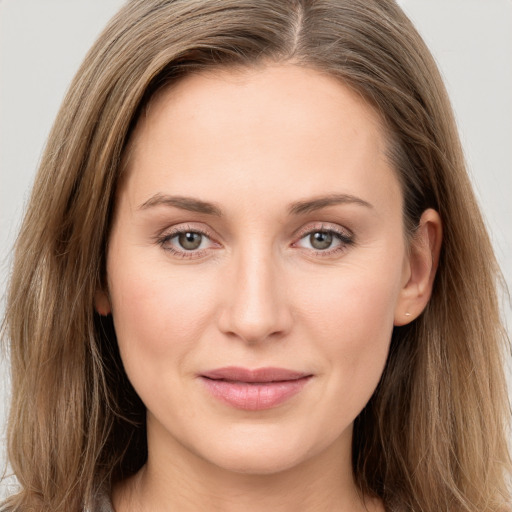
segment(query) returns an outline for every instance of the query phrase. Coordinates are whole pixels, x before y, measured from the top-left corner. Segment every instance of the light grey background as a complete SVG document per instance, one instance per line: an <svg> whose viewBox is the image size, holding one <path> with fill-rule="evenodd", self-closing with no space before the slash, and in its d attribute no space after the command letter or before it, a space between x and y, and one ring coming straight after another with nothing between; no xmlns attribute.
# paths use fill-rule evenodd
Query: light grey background
<svg viewBox="0 0 512 512"><path fill-rule="evenodd" d="M508 286L512 288L512 0L403 0L399 2L415 23L438 61L453 102L470 170ZM45 140L64 94L84 55L109 18L122 4L123 0L0 0L0 296L4 294L10 259L10 250L16 234ZM4 425L9 393L6 361L0 363L0 474L3 467ZM504 302L504 316L510 328L512 324L510 306ZM0 487L0 498L6 493L6 487Z"/></svg>

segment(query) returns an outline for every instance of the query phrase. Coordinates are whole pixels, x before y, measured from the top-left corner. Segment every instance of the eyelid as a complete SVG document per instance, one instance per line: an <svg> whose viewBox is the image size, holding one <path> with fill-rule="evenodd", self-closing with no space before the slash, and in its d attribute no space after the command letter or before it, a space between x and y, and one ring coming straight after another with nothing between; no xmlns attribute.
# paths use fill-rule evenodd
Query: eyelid
<svg viewBox="0 0 512 512"><path fill-rule="evenodd" d="M294 238L299 239L303 238L305 236L318 231L331 232L337 234L341 237L347 239L354 239L354 233L347 228L338 225L325 222L316 222L318 223L308 224L294 233Z"/></svg>
<svg viewBox="0 0 512 512"><path fill-rule="evenodd" d="M203 257L207 251L213 248L218 248L222 245L215 240L215 235L212 234L211 231L203 227L194 226L189 223L183 223L181 224L174 225L159 232L155 237L155 243L161 246L165 250L178 257L191 259ZM195 250L181 250L167 243L175 237L186 232L198 233L210 240L211 246L206 248Z"/></svg>
<svg viewBox="0 0 512 512"><path fill-rule="evenodd" d="M155 243L159 245L165 250L177 257L190 259L201 258L210 250L222 247L222 244L215 239L219 238L207 228L189 223L181 223L169 227L156 234L154 238ZM352 231L345 227L335 224L324 222L318 222L305 225L295 232L291 246L303 249L309 253L325 257L341 252L345 251L349 245L354 245L354 235ZM210 246L205 248L194 250L179 249L167 243L175 237L186 232L198 233L207 238L210 242ZM334 247L323 250L317 250L309 248L300 247L298 243L307 236L317 232L333 233L340 243Z"/></svg>
<svg viewBox="0 0 512 512"><path fill-rule="evenodd" d="M309 224L297 231L294 237L295 241L292 243L292 247L296 247L316 256L325 257L333 256L346 251L348 247L354 244L354 233L348 229L339 225L322 222L321 223ZM333 233L340 243L334 247L323 250L301 247L298 243L308 236L317 232Z"/></svg>

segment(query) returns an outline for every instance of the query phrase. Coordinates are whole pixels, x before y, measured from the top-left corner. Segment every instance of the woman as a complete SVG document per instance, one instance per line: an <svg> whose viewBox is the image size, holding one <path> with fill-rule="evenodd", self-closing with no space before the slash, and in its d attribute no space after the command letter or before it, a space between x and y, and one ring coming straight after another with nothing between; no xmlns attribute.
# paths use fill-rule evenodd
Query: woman
<svg viewBox="0 0 512 512"><path fill-rule="evenodd" d="M433 60L403 12L391 1L143 1L130 1L111 22L89 54L70 89L49 140L18 243L6 317L13 371L13 401L10 420L9 458L22 490L5 505L5 510L362 510L487 511L508 510L510 465L506 437L508 406L503 371L504 332L500 326L495 286L498 269L469 184L448 100Z"/></svg>

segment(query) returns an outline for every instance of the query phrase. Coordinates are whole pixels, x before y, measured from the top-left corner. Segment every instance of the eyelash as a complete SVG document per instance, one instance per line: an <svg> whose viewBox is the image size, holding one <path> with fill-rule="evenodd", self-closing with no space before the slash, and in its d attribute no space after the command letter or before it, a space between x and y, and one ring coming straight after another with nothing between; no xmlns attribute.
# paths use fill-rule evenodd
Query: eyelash
<svg viewBox="0 0 512 512"><path fill-rule="evenodd" d="M323 224L321 225L307 228L297 234L298 240L291 245L296 248L298 243L314 233L319 233L332 235L339 241L339 245L333 248L322 250L304 249L316 256L323 257L328 257L345 251L350 246L354 244L354 235L348 231L337 229L331 226L327 227ZM207 230L189 226L182 226L184 227L174 228L170 231L156 238L156 242L165 250L177 257L185 259L194 259L203 257L210 247L199 250L178 250L168 243L174 238L180 235L188 233L198 234L208 239L211 243L216 244L212 240L212 236Z"/></svg>
<svg viewBox="0 0 512 512"><path fill-rule="evenodd" d="M161 236L157 237L156 241L164 250L169 252L178 258L189 259L202 258L208 249L194 250L178 250L168 243L174 238L182 234L191 233L198 234L205 237L211 241L213 236L206 229L200 229L189 226L182 226L184 227L174 228L169 232L167 232Z"/></svg>
<svg viewBox="0 0 512 512"><path fill-rule="evenodd" d="M315 256L324 257L334 256L346 251L349 246L354 245L355 242L353 233L347 230L342 230L332 226L326 226L324 223L316 226L307 228L301 231L297 234L298 238L298 242L294 242L294 246L301 241L315 233L319 233L332 235L339 241L339 245L335 247L323 250L306 249Z"/></svg>

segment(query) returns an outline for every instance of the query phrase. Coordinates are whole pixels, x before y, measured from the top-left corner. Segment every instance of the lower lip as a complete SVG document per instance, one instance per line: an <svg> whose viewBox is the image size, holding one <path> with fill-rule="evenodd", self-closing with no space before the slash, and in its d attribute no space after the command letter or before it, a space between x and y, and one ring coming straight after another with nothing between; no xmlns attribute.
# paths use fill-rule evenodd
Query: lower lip
<svg viewBox="0 0 512 512"><path fill-rule="evenodd" d="M211 379L203 377L201 379L209 391L214 397L227 404L238 409L254 411L269 409L279 406L300 392L309 380L310 376L297 379L284 381L257 383L252 383L218 380Z"/></svg>

